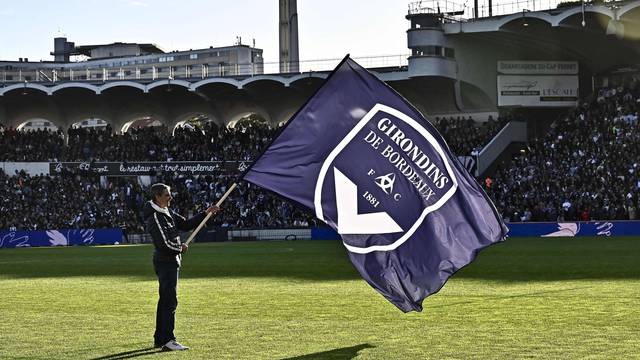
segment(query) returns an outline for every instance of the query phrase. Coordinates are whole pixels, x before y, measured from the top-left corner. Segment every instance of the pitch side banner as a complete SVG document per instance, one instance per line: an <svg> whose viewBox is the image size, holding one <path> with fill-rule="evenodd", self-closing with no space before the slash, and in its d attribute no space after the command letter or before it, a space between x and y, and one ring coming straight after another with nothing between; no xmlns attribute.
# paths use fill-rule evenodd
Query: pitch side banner
<svg viewBox="0 0 640 360"><path fill-rule="evenodd" d="M25 231L14 231L0 230L0 248L33 247L56 246L95 245L112 245L121 241L123 233L121 229L116 228L110 229L62 229Z"/></svg>
<svg viewBox="0 0 640 360"><path fill-rule="evenodd" d="M227 161L199 162L185 161L183 162L55 162L49 164L49 173L54 175L63 171L63 169L75 171L86 171L95 173L99 175L112 176L137 176L153 174L165 172L196 175L207 175L215 172L236 173L243 173L248 167L251 162L241 161Z"/></svg>
<svg viewBox="0 0 640 360"><path fill-rule="evenodd" d="M306 206L339 233L353 263L366 281L402 311L421 311L423 299L439 290L450 276L473 260L480 250L505 238L507 230L484 192L459 162L436 130L422 115L391 88L346 56L317 92L296 114L264 153L244 175L244 179Z"/></svg>

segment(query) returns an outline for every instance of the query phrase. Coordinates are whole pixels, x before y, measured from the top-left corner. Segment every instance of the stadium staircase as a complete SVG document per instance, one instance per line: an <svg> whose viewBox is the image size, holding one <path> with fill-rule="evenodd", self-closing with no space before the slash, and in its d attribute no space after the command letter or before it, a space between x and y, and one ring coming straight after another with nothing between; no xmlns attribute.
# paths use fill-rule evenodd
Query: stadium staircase
<svg viewBox="0 0 640 360"><path fill-rule="evenodd" d="M527 142L527 123L523 121L511 121L479 152L477 159L477 176L482 176L501 155L513 144L523 143Z"/></svg>

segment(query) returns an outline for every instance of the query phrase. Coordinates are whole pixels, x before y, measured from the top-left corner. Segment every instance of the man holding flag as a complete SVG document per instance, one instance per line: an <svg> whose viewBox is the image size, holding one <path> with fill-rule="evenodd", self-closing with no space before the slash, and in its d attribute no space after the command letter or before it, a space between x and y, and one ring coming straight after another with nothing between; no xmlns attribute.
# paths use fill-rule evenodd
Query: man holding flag
<svg viewBox="0 0 640 360"><path fill-rule="evenodd" d="M174 334L175 316L177 305L177 286L179 270L183 254L188 250L188 244L181 241L179 231L187 231L193 229L221 209L216 205L209 207L206 212L199 214L188 220L168 208L173 198L170 191L170 187L162 183L155 183L150 188L151 200L144 205L143 214L146 230L152 237L155 250L153 256L154 269L159 281L159 297L156 315L156 329L154 335L154 346L166 351L186 350L190 348L177 342Z"/></svg>

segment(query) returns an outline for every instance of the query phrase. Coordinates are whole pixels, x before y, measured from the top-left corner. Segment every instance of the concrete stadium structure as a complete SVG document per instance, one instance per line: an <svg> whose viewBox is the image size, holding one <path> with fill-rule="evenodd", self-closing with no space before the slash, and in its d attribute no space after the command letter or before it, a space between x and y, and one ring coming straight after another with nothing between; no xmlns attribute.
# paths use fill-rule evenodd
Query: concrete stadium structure
<svg viewBox="0 0 640 360"><path fill-rule="evenodd" d="M483 18L465 18L462 10L450 11L428 6L412 7L407 17L412 27L407 31L408 47L412 52L407 65L369 69L404 96L426 115L495 113L498 109L497 92L497 62L505 60L545 61L571 61L579 63L580 95L592 92L595 79L616 67L640 64L640 0L634 0L584 6L577 5L538 11L526 11ZM198 115L205 115L220 125L226 125L250 114L258 114L273 125L286 121L322 83L330 71L262 74L253 71L229 75L216 73L166 72L152 78L140 77L140 65L126 73L121 66L101 69L103 74L118 70L117 76L96 79L90 76L79 79L66 77L23 80L5 78L0 89L0 124L6 127L15 127L32 119L46 119L63 129L83 120L97 118L105 120L116 130L141 117L152 117L171 128L180 122ZM0 62L0 72L7 67L7 62ZM17 71L20 65L12 62L12 71ZM87 62L73 64L81 69ZM30 66L38 63L21 63Z"/></svg>

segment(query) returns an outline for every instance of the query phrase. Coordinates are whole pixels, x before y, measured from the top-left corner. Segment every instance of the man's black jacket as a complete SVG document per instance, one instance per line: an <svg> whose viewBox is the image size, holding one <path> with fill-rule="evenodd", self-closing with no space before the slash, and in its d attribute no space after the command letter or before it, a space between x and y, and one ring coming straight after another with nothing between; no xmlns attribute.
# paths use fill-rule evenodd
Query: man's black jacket
<svg viewBox="0 0 640 360"><path fill-rule="evenodd" d="M181 256L181 248L180 231L188 231L198 226L201 221L205 218L206 213L201 213L187 220L182 216L166 208L161 208L150 200L145 205L143 209L143 215L145 223L146 232L150 234L153 240L155 249L153 259L157 262L175 262L180 266Z"/></svg>

